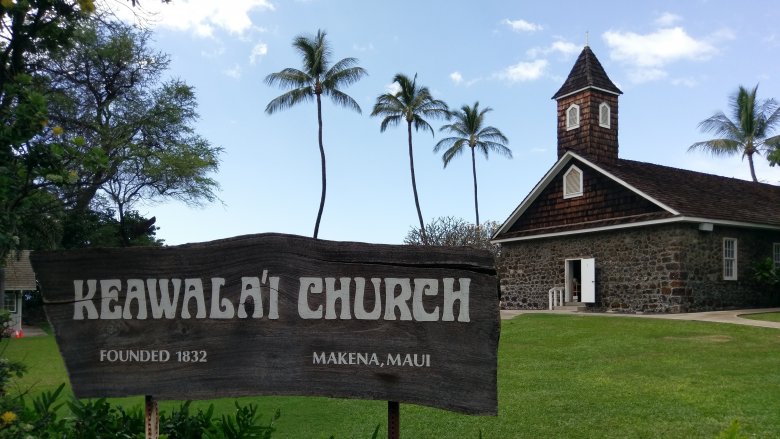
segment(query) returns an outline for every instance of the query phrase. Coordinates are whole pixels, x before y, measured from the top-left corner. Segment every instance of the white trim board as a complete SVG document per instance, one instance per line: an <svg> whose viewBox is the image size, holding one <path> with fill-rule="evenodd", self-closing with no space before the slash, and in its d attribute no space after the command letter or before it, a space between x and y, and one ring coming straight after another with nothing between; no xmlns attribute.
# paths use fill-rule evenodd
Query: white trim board
<svg viewBox="0 0 780 439"><path fill-rule="evenodd" d="M490 240L493 244L546 238L598 232L663 224L676 223L700 223L704 222L722 226L727 226L780 231L780 226L776 226L753 223L748 223L726 220L716 220L703 218L679 216L677 217L632 223L581 229L559 232L550 233L503 239L499 240Z"/></svg>

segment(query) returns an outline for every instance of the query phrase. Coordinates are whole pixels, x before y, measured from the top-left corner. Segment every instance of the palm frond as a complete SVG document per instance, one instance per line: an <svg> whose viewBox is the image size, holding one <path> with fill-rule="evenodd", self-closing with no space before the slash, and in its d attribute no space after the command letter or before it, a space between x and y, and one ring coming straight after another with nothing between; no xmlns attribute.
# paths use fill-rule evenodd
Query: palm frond
<svg viewBox="0 0 780 439"><path fill-rule="evenodd" d="M484 140L498 143L505 144L509 142L508 138L499 130L496 127L489 126L482 129L476 133L477 137Z"/></svg>
<svg viewBox="0 0 780 439"><path fill-rule="evenodd" d="M489 152L497 154L510 159L513 158L511 150L502 143L490 141L481 141L477 143L476 147L482 152L486 159L490 158L489 157Z"/></svg>
<svg viewBox="0 0 780 439"><path fill-rule="evenodd" d="M388 127L393 126L393 127L399 125L403 118L401 115L389 115L383 119L380 125L380 132L384 132Z"/></svg>
<svg viewBox="0 0 780 439"><path fill-rule="evenodd" d="M433 137L435 134L434 130L428 122L418 115L414 113L412 123L416 131L425 130L430 131Z"/></svg>
<svg viewBox="0 0 780 439"><path fill-rule="evenodd" d="M297 69L291 68L286 68L278 72L267 75L264 80L265 83L270 86L278 86L282 88L301 88L314 83L314 79L306 73Z"/></svg>
<svg viewBox="0 0 780 439"><path fill-rule="evenodd" d="M698 128L705 132L709 132L722 137L734 139L741 137L741 130L737 124L726 116L723 112L717 112L717 113L699 123Z"/></svg>
<svg viewBox="0 0 780 439"><path fill-rule="evenodd" d="M442 156L443 166L444 164L445 169L452 159L460 155L465 151L467 143L466 139L458 139L450 148L446 150Z"/></svg>
<svg viewBox="0 0 780 439"><path fill-rule="evenodd" d="M741 152L742 146L740 142L730 139L713 139L707 141L697 142L691 145L688 149L689 151L696 150L702 150L716 156L731 155Z"/></svg>
<svg viewBox="0 0 780 439"><path fill-rule="evenodd" d="M356 58L344 58L332 66L324 75L323 84L328 84L328 86L337 88L341 86L345 86L353 84L367 75L367 71L363 68L357 65L358 61Z"/></svg>
<svg viewBox="0 0 780 439"><path fill-rule="evenodd" d="M454 145L458 141L463 139L459 137L446 137L438 141L434 147L433 152L436 153L440 152L443 149L448 149Z"/></svg>
<svg viewBox="0 0 780 439"><path fill-rule="evenodd" d="M362 111L358 103L351 97L345 93L337 89L323 88L323 94L329 97L334 103L338 105L355 111L360 114L362 114Z"/></svg>
<svg viewBox="0 0 780 439"><path fill-rule="evenodd" d="M315 36L304 35L300 35L294 38L293 45L299 52L303 59L304 68L310 76L318 78L324 74L328 67L330 57L332 53L329 45L326 39L326 32L319 29Z"/></svg>
<svg viewBox="0 0 780 439"><path fill-rule="evenodd" d="M312 101L315 96L311 87L305 87L291 90L271 100L267 105L265 109L265 112L270 115L278 111L289 109L289 108L302 102Z"/></svg>

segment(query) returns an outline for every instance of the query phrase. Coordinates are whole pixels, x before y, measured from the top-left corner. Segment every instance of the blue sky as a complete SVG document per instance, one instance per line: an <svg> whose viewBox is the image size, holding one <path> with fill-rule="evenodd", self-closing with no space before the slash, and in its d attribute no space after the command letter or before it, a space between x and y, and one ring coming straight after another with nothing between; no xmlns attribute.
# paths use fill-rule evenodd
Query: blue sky
<svg viewBox="0 0 780 439"><path fill-rule="evenodd" d="M263 84L266 74L301 64L290 43L295 36L326 29L335 59L355 56L370 75L346 90L363 108L362 116L326 102L323 109L329 190L319 236L324 239L398 244L417 221L411 188L404 127L379 132L379 119L368 116L377 96L388 91L394 73L418 74L418 81L453 108L476 102L493 108L486 121L508 135L514 159L478 157L480 219L503 222L556 160L556 106L551 99L566 77L587 40L612 80L623 90L619 105L619 140L621 157L749 180L748 164L739 157L720 158L686 150L691 143L709 138L696 125L718 110L727 110L728 98L739 85L759 86L759 96L780 98L780 7L773 1L751 1L748 6L732 0L650 1L416 1L398 0L393 2L318 0L173 0L173 4L159 6L157 0L143 0L143 10L155 32L155 45L173 58L169 74L195 86L201 115L197 131L225 151L217 178L221 185L220 202L195 209L176 202L139 206L142 213L157 216L158 234L168 245L205 241L250 233L277 232L311 236L319 202L320 182L315 104L305 104L269 117L263 112L267 103L284 91ZM470 158L465 154L443 169L441 157L432 153L442 121L431 121L438 133L414 133L415 165L423 217L428 221L441 215L474 219ZM757 171L760 181L780 183L780 168L771 168L759 157Z"/></svg>

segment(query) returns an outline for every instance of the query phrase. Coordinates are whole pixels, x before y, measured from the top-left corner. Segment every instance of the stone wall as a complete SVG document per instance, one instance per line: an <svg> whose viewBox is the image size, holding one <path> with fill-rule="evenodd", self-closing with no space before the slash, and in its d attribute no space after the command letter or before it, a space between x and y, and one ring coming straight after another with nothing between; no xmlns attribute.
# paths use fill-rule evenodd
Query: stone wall
<svg viewBox="0 0 780 439"><path fill-rule="evenodd" d="M681 312L753 306L767 306L777 303L777 294L773 297L766 291L754 291L749 281L750 265L759 257L771 256L772 242L780 242L780 233L716 227L713 232L698 231L698 224L670 224L650 227L630 228L611 231L507 243L502 244L501 256L497 262L502 294L502 307L509 309L546 309L548 305L548 290L554 286L563 287L565 282L565 259L594 258L596 262L596 304L591 308L626 312ZM722 281L722 241L724 237L738 238L738 281Z"/></svg>

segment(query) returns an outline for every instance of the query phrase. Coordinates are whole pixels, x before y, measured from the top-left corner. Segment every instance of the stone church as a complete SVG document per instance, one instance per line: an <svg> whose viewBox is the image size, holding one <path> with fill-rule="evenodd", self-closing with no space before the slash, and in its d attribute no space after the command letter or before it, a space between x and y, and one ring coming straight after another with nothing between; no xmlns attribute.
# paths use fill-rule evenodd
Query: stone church
<svg viewBox="0 0 780 439"><path fill-rule="evenodd" d="M501 256L497 264L501 283L502 307L509 309L548 309L555 294L562 293L564 302L595 309L625 312L688 312L743 307L778 305L780 294L756 286L751 277L755 262L770 258L780 267L780 187L619 158L618 149L619 99L622 93L609 78L591 49L585 46L565 82L553 97L557 102L557 161L496 232L492 242L501 244Z"/></svg>

